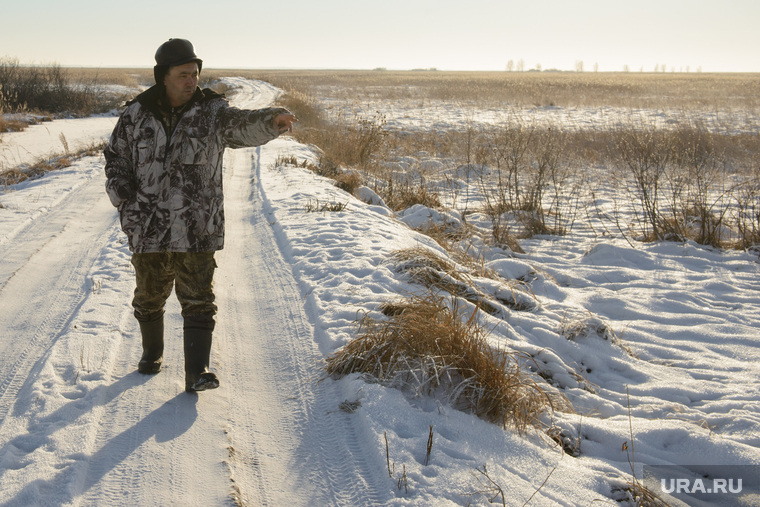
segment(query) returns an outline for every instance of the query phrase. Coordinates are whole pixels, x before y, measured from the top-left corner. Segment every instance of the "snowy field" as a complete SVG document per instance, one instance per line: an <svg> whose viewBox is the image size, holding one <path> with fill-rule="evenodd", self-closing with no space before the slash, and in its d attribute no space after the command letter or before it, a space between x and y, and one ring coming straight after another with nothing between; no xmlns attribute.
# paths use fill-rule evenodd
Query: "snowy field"
<svg viewBox="0 0 760 507"><path fill-rule="evenodd" d="M355 337L357 315L376 314L381 303L423 290L398 270L393 252L419 246L447 255L432 239L412 229L438 217L435 211L419 207L397 215L380 203L366 204L306 169L282 164L283 159L317 162L316 153L286 137L257 149L229 150L226 155L227 245L217 256L216 290L219 313L211 364L222 381L220 390L194 395L183 392L180 310L174 296L169 301L164 371L152 378L136 373L141 338L130 308L133 278L126 241L104 190L103 157L91 157L37 179L0 190L0 505L410 505L587 505L629 505L630 483L643 480L646 466L673 464L697 495L665 494L656 482L646 485L674 505L759 505L760 435L760 284L758 256L742 251L720 251L690 243L630 243L621 237L583 234L522 240L524 255L484 247L480 253L502 282L471 276L481 293L492 296L514 289L531 302L528 309L479 316L492 344L533 358L525 367L549 391L565 394L574 410L547 414L546 419L577 452L572 456L540 429L520 435L426 397L416 397L357 378L323 379L323 360ZM82 120L61 120L0 137L0 152L6 167L62 151L60 137L85 145L110 135L115 116ZM275 101L280 92L265 83L229 78L234 103L242 107L262 107ZM468 113L449 107L423 120L442 129L467 121ZM383 111L394 128L419 128L419 116L388 107ZM593 111L560 111L559 117L574 125L591 121ZM306 212L309 202L348 203L341 212ZM727 487L719 490L714 465L732 474ZM434 437L429 458L427 448L431 425ZM615 117L600 109L596 117Z"/></svg>
<svg viewBox="0 0 760 507"><path fill-rule="evenodd" d="M320 104L332 118L366 114L367 111L380 112L387 120L386 128L407 132L428 131L444 133L453 130L463 131L469 128L481 129L516 121L522 124L536 126L551 126L568 130L606 130L634 125L647 125L659 128L665 128L690 123L700 125L712 132L743 133L756 134L760 129L760 115L745 111L701 111L697 113L677 110L634 109L618 107L579 107L539 106L528 107L490 108L441 100L398 99L391 101L380 99L367 99L357 103L330 97L321 97Z"/></svg>

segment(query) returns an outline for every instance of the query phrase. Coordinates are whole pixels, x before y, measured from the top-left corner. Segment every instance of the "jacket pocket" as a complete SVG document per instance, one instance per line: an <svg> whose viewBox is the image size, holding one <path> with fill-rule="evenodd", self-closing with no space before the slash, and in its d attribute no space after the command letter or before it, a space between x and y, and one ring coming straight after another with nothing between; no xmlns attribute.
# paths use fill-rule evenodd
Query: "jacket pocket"
<svg viewBox="0 0 760 507"><path fill-rule="evenodd" d="M135 130L135 150L134 154L136 163L136 167L140 167L152 163L155 159L157 155L157 138L155 129L149 125L142 125Z"/></svg>
<svg viewBox="0 0 760 507"><path fill-rule="evenodd" d="M151 163L155 158L155 144L154 139L143 139L136 142L136 151L137 167L142 167Z"/></svg>
<svg viewBox="0 0 760 507"><path fill-rule="evenodd" d="M184 165L204 165L208 164L209 158L210 140L208 134L208 129L198 128L191 128L187 130L180 146L179 162Z"/></svg>

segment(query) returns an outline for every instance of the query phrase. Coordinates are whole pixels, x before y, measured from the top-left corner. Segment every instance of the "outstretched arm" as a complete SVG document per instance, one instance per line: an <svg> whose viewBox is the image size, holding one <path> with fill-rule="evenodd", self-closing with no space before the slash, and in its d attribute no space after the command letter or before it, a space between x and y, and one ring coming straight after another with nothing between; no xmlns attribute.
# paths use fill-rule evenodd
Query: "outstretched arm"
<svg viewBox="0 0 760 507"><path fill-rule="evenodd" d="M294 114L279 114L274 117L273 121L273 125L276 131L281 134L285 132L292 132L293 123L298 121Z"/></svg>
<svg viewBox="0 0 760 507"><path fill-rule="evenodd" d="M235 107L225 106L221 113L220 119L222 130L222 135L225 146L233 148L252 147L264 144L274 139L291 128L295 118L289 110L279 107L272 107L254 110L242 110Z"/></svg>

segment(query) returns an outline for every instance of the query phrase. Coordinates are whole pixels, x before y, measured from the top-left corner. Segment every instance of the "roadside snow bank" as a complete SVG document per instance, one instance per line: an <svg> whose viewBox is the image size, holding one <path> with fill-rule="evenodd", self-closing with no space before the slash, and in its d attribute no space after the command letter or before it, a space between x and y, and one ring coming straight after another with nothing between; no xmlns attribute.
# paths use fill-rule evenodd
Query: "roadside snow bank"
<svg viewBox="0 0 760 507"><path fill-rule="evenodd" d="M48 159L54 156L64 154L68 151L73 152L89 147L101 141L105 141L109 138L118 118L115 114L104 116L97 116L81 119L72 119L56 120L31 126L21 132L3 133L0 137L0 172L24 164L31 164L43 159Z"/></svg>
<svg viewBox="0 0 760 507"><path fill-rule="evenodd" d="M758 267L745 252L718 252L689 243L629 244L621 239L547 238L524 240L525 255L493 251L483 254L489 267L533 294L534 305L495 316L480 316L495 346L513 349L528 358L524 366L570 400L578 413L554 413L555 433L581 455L578 459L565 454L548 437L537 432L525 439L427 399L413 399L353 377L341 380L347 400L361 404L354 414L376 445L378 473L383 473L386 436L397 480L405 464L409 493L398 491L399 505L421 505L432 499L466 503L475 483L476 467L485 464L499 484L508 484L513 501L522 505L552 471L551 478L536 496L546 502L585 504L605 498L623 498L633 472L641 479L645 464L727 465L758 465L760 346L754 330L760 325L760 284L757 280ZM267 211L284 253L292 262L315 327L320 349L325 357L353 339L357 316L376 312L382 302L423 290L399 273L390 258L395 250L420 246L447 255L432 239L410 228L450 221L454 218L420 206L394 215L376 213L372 206L334 187L331 182L305 169L274 164L280 154L315 163L314 155L298 144L282 138L263 151L261 183ZM341 212L307 212L307 201L348 203ZM425 444L432 424L436 438L431 465L424 465ZM633 436L637 462L632 470L630 452ZM494 282L473 278L481 289Z"/></svg>

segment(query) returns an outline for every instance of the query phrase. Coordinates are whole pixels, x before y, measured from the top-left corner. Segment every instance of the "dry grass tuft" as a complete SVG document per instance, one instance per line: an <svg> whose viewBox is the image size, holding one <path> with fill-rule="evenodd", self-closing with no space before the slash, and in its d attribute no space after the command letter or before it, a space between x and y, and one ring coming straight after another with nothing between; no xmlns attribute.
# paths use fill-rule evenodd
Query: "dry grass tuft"
<svg viewBox="0 0 760 507"><path fill-rule="evenodd" d="M320 165L342 166L367 170L375 163L375 155L381 150L386 134L384 127L386 121L381 115L377 115L368 117L357 115L351 118L339 118L337 122L327 122L315 104L309 102L308 96L303 96L296 102L292 99L283 101L285 106L293 109L299 119L299 126L294 135L302 143L318 146L322 153Z"/></svg>
<svg viewBox="0 0 760 507"><path fill-rule="evenodd" d="M498 316L504 316L507 308L516 311L529 311L534 309L536 305L530 298L505 281L504 290L490 296L478 289L470 276L459 270L455 264L439 256L433 251L423 247L413 247L394 252L392 258L397 264L397 270L407 275L414 282L422 285L432 292L437 293L443 291L455 297L468 301L488 314ZM498 279L498 275L484 271L484 275L492 274L494 279Z"/></svg>
<svg viewBox="0 0 760 507"><path fill-rule="evenodd" d="M652 491L638 480L625 482L625 485L613 487L612 491L613 495L613 499L619 503L625 502L640 507L670 507L670 504Z"/></svg>
<svg viewBox="0 0 760 507"><path fill-rule="evenodd" d="M618 336L612 328L600 318L591 314L575 317L569 316L566 312L558 330L560 336L570 341L576 341L590 337L597 337L619 347L629 355L633 357L634 353Z"/></svg>
<svg viewBox="0 0 760 507"><path fill-rule="evenodd" d="M474 287L471 279L464 273L459 271L454 264L436 254L431 250L421 247L414 247L394 252L392 259L398 263L397 270L409 276L412 281L419 284L436 293L444 291L456 297L461 298L472 303L484 311L492 315L500 314L500 308L495 305L481 292Z"/></svg>
<svg viewBox="0 0 760 507"><path fill-rule="evenodd" d="M333 201L324 202L320 202L319 199L309 199L305 207L305 212L338 212L347 210L348 203L332 202Z"/></svg>
<svg viewBox="0 0 760 507"><path fill-rule="evenodd" d="M356 191L363 183L361 176L356 171L346 171L339 174L334 178L336 186L350 194L353 195Z"/></svg>
<svg viewBox="0 0 760 507"><path fill-rule="evenodd" d="M414 273L418 271L426 273L432 271L441 274L437 275L429 275L420 274L417 278L423 282L425 278L429 279L429 283L423 283L429 287L434 285L444 276L448 277L457 282L464 283L469 280L463 273L459 271L453 263L440 256L430 249L420 246L399 250L393 253L392 259L399 263L399 271Z"/></svg>
<svg viewBox="0 0 760 507"><path fill-rule="evenodd" d="M12 185L23 182L30 177L23 171L17 168L13 168L8 170L7 170L0 173L0 185L7 186Z"/></svg>
<svg viewBox="0 0 760 507"><path fill-rule="evenodd" d="M425 185L424 182L413 183L407 180L397 181L391 177L385 183L385 185L376 188L377 193L382 196L388 207L395 211L399 211L407 209L417 204L420 204L432 208L441 208L442 206L439 195L433 190Z"/></svg>
<svg viewBox="0 0 760 507"><path fill-rule="evenodd" d="M477 311L468 316L455 305L451 309L445 299L431 294L425 297L413 297L407 300L386 305L383 311L391 317L381 321L366 315L358 321L359 329L357 338L327 358L327 374L339 376L359 373L385 385L411 390L416 394L442 394L453 407L470 411L491 422L512 427L521 432L540 425L541 415L553 407L555 400L522 371L514 354L491 347L487 342L485 332L476 321Z"/></svg>
<svg viewBox="0 0 760 507"><path fill-rule="evenodd" d="M308 168L319 175L333 180L335 186L353 195L360 186L364 183L360 174L354 170L345 170L339 166L331 162L328 158L322 157L320 161L319 165L309 165Z"/></svg>
<svg viewBox="0 0 760 507"><path fill-rule="evenodd" d="M476 276L494 279L501 279L501 277L493 270L486 267L486 261L483 255L474 253L473 245L469 240L477 234L476 230L466 224L455 228L434 224L421 232L433 239L439 244L454 261L465 267Z"/></svg>
<svg viewBox="0 0 760 507"><path fill-rule="evenodd" d="M290 157L280 157L275 162L275 166L288 165L305 168L319 175L333 180L334 185L352 195L363 183L362 177L357 171L351 170L345 170L323 158L318 166L307 161L300 161L295 157Z"/></svg>
<svg viewBox="0 0 760 507"><path fill-rule="evenodd" d="M0 184L5 186L17 184L29 179L39 178L49 172L65 168L71 166L75 161L88 156L95 156L100 153L105 145L105 142L99 144L95 144L64 155L59 156L46 160L42 160L30 165L26 165L13 168L0 172Z"/></svg>

